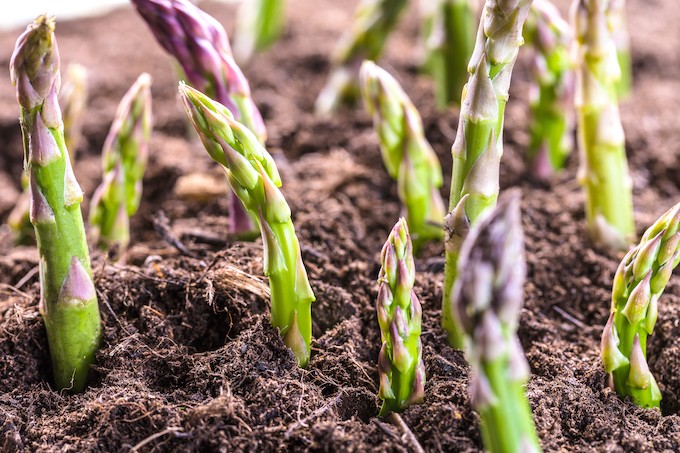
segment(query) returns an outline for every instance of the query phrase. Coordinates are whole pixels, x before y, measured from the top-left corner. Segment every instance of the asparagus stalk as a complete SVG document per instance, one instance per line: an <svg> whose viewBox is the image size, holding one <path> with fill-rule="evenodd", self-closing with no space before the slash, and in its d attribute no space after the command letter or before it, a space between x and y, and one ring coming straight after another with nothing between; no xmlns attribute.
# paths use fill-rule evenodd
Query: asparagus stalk
<svg viewBox="0 0 680 453"><path fill-rule="evenodd" d="M234 59L226 32L219 22L187 0L132 0L138 11L147 23L161 46L177 60L190 84L225 106L236 115L237 120L250 129L262 144L266 139L266 130L263 119L252 98L248 82ZM237 196L230 192L230 217L229 232L241 238L250 238L257 235L254 219L250 218Z"/></svg>
<svg viewBox="0 0 680 453"><path fill-rule="evenodd" d="M365 59L375 61L381 56L386 39L395 26L400 15L407 4L407 0L361 0L355 12L354 21L351 27L343 36L338 44L333 57L331 73L328 81L316 100L315 109L318 114L326 115L331 113L343 105L353 105L359 94L359 72L361 64Z"/></svg>
<svg viewBox="0 0 680 453"><path fill-rule="evenodd" d="M619 395L631 397L634 402L643 407L659 407L661 393L655 380L648 367L646 360L647 353L646 348L648 337L653 333L658 314L658 302L673 271L680 261L680 203L674 206L657 220L644 234L638 245L628 252L619 266L613 281L611 313L602 334L601 349L601 357L605 369L610 375L610 384Z"/></svg>
<svg viewBox="0 0 680 453"><path fill-rule="evenodd" d="M617 53L617 59L620 67L621 75L616 85L616 93L621 100L630 94L632 87L632 60L630 50L630 39L627 27L626 11L626 0L609 0L607 11L607 22L615 44Z"/></svg>
<svg viewBox="0 0 680 453"><path fill-rule="evenodd" d="M523 304L523 288L526 270L518 191L514 191L502 198L497 207L485 216L470 232L462 248L458 268L459 272L453 295L453 302L468 344L467 354L471 365L470 391L472 403L480 415L482 435L486 451L494 453L538 452L540 448L529 403L525 395L525 386L529 378L529 368L516 333L519 315Z"/></svg>
<svg viewBox="0 0 680 453"><path fill-rule="evenodd" d="M379 415L384 416L392 412L401 412L412 404L421 402L424 396L425 370L422 359L421 330L422 308L413 288L415 277L415 267L412 244L406 220L402 217L394 226L381 252L381 267L378 278L377 314L381 332L382 345L378 359L378 370L380 378L379 396L384 401Z"/></svg>
<svg viewBox="0 0 680 453"><path fill-rule="evenodd" d="M569 52L571 40L569 26L561 17L556 7L547 0L535 0L524 27L524 37L533 53L532 82L530 97L531 123L529 128L531 137L528 152L535 175L540 179L547 180L556 172L563 169L567 158L573 149L572 131L573 123L573 74Z"/></svg>
<svg viewBox="0 0 680 453"><path fill-rule="evenodd" d="M616 91L616 85L620 77L620 71L616 56L616 50L606 22L606 0L574 0L572 15L575 39L576 71L576 84L575 103L578 114L579 146L581 154L580 180L586 191L586 216L591 237L596 242L612 248L626 249L634 234L632 195L632 185L626 158L624 133L619 114Z"/></svg>
<svg viewBox="0 0 680 453"><path fill-rule="evenodd" d="M430 10L425 18L424 33L426 51L425 70L434 77L437 105L442 108L453 103L460 104L461 100L461 93L468 76L467 65L473 51L475 43L475 29L477 18L475 0L423 0L430 5Z"/></svg>
<svg viewBox="0 0 680 453"><path fill-rule="evenodd" d="M59 104L62 110L62 114L64 126L65 145L69 151L72 165L74 164L76 153L82 137L82 128L88 95L87 74L87 70L83 65L72 63L67 66L59 95Z"/></svg>
<svg viewBox="0 0 680 453"><path fill-rule="evenodd" d="M300 366L305 368L310 356L311 330L311 303L316 299L309 284L292 220L290 208L280 191L281 180L273 159L249 129L237 122L227 108L195 89L180 82L179 91L187 114L211 158L222 166L235 193L258 222L264 247L264 272L269 278L271 294L271 324L279 329L286 345L293 351Z"/></svg>
<svg viewBox="0 0 680 453"><path fill-rule="evenodd" d="M138 211L142 193L142 181L148 158L148 150L152 127L151 108L151 76L143 72L129 89L119 104L115 117L105 141L102 153L103 180L92 197L89 220L95 240L104 248L117 248L119 258L124 257L129 241L130 233L129 218Z"/></svg>
<svg viewBox="0 0 680 453"><path fill-rule="evenodd" d="M54 34L54 19L40 15L18 39L10 63L11 82L15 87L21 112L20 117L24 146L24 167L29 180L30 218L34 226L40 258L39 266L41 287L40 311L45 322L51 355L56 389L67 389L78 392L84 389L90 365L100 342L101 330L97 298L91 275L89 255L80 207L82 192L74 176L63 136L63 124L57 98L60 88L59 55Z"/></svg>
<svg viewBox="0 0 680 453"><path fill-rule="evenodd" d="M365 61L360 69L361 92L367 109L373 117L374 127L379 137L383 161L391 177L398 181L399 196L406 211L406 216L412 232L416 251L426 240L443 238L444 203L439 192L443 179L440 163L425 137L419 113L399 84L389 73L370 61Z"/></svg>
<svg viewBox="0 0 680 453"><path fill-rule="evenodd" d="M285 13L285 0L250 0L245 2L240 6L236 26L236 34L234 52L239 62L248 62L255 52L264 50L273 44L279 37L283 28Z"/></svg>
<svg viewBox="0 0 680 453"><path fill-rule="evenodd" d="M64 138L66 147L69 151L72 167L75 161L75 154L81 138L82 123L87 97L86 70L83 66L76 64L70 64L67 68L59 94L58 99L62 112L62 118L64 125ZM7 222L17 244L29 243L34 241L34 228L30 221L30 199L28 187L28 178L23 174L22 181L23 191L8 218Z"/></svg>
<svg viewBox="0 0 680 453"><path fill-rule="evenodd" d="M442 326L446 330L449 342L453 346L459 348L463 347L462 334L451 305L450 295L456 277L457 261L462 241L470 224L474 224L477 218L495 205L499 190L499 167L503 149L502 133L505 107L507 100L512 71L522 40L522 28L531 5L532 0L487 0L482 13L474 52L468 67L470 74L469 80L463 92L463 99L456 139L452 147L453 163L449 210L446 228L445 275L442 306Z"/></svg>

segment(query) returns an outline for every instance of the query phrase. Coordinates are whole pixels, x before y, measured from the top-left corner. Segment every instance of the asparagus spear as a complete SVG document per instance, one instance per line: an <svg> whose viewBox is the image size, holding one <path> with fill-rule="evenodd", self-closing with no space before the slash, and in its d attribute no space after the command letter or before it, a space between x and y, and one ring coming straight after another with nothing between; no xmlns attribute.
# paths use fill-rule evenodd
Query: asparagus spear
<svg viewBox="0 0 680 453"><path fill-rule="evenodd" d="M446 223L445 275L442 306L442 324L447 333L450 345L462 348L462 335L451 306L450 295L456 276L457 261L462 241L470 224L475 222L480 215L495 205L499 189L499 167L503 149L502 136L504 113L512 71L522 40L522 28L531 5L531 0L487 0L482 13L475 49L468 68L470 78L463 92L463 101L456 138L452 147L453 160L452 179L449 206L451 212Z"/></svg>
<svg viewBox="0 0 680 453"><path fill-rule="evenodd" d="M70 152L71 165L73 166L77 148L81 138L82 121L87 97L86 70L83 66L76 64L70 64L67 68L58 98L62 111L62 117L64 125L64 138L66 147ZM23 191L8 218L8 223L17 244L29 243L34 241L34 228L30 221L30 215L28 179L24 174L22 180Z"/></svg>
<svg viewBox="0 0 680 453"><path fill-rule="evenodd" d="M151 76L143 72L129 89L119 104L115 117L105 141L102 153L103 181L92 196L89 221L95 238L103 248L117 247L118 256L123 259L129 240L130 232L129 219L138 210L142 193L142 181L148 158L148 150L152 127L151 110Z"/></svg>
<svg viewBox="0 0 680 453"><path fill-rule="evenodd" d="M638 245L628 252L619 266L613 281L611 313L603 332L601 346L601 355L605 370L610 374L610 384L619 395L631 397L635 403L643 407L659 407L661 393L655 380L648 367L646 360L646 348L648 336L653 333L658 314L658 302L673 271L680 261L680 202L662 215L644 234Z"/></svg>
<svg viewBox="0 0 680 453"><path fill-rule="evenodd" d="M621 75L616 85L616 90L617 94L620 99L627 97L630 93L632 88L632 60L630 50L630 39L627 27L626 11L626 0L609 0L607 11L607 22L615 44L617 52L617 59L620 67Z"/></svg>
<svg viewBox="0 0 680 453"><path fill-rule="evenodd" d="M211 158L222 166L234 191L251 214L256 217L260 228L264 249L264 272L269 278L271 293L271 323L280 330L286 345L293 351L301 367L306 367L310 354L311 332L311 303L316 299L309 284L292 220L290 208L280 191L281 181L277 168L272 158L249 129L237 122L227 108L195 89L180 82L179 91L187 114Z"/></svg>
<svg viewBox="0 0 680 453"><path fill-rule="evenodd" d="M285 13L285 0L250 0L245 2L240 6L236 24L236 34L234 52L239 62L247 62L256 51L264 50L273 44L279 37L283 28Z"/></svg>
<svg viewBox="0 0 680 453"><path fill-rule="evenodd" d="M574 0L572 15L575 39L576 71L576 84L575 103L578 114L579 146L581 154L580 180L586 191L586 216L591 237L596 242L613 248L626 249L634 234L632 195L632 185L626 158L624 133L619 114L616 91L616 85L620 77L620 71L616 56L616 50L606 22L606 0Z"/></svg>
<svg viewBox="0 0 680 453"><path fill-rule="evenodd" d="M534 173L538 178L547 180L556 172L564 168L565 161L573 149L572 133L573 121L573 74L569 52L571 40L569 26L561 17L556 7L547 0L535 0L524 27L524 37L532 50L533 58L531 95L530 103L531 115L530 133L531 137L528 153L531 160Z"/></svg>
<svg viewBox="0 0 680 453"><path fill-rule="evenodd" d="M176 59L181 66L188 82L193 86L224 105L235 114L237 119L254 133L262 144L266 138L266 129L261 115L252 98L248 82L234 59L226 32L219 22L187 0L132 0L138 11L147 23L162 47ZM229 231L239 237L249 238L257 235L254 219L250 218L236 195L230 192L230 218Z"/></svg>
<svg viewBox="0 0 680 453"><path fill-rule="evenodd" d="M82 137L82 128L88 95L87 74L87 70L83 65L72 63L67 66L59 95L59 103L62 110L62 114L64 125L64 130L65 144L70 153L71 163L73 165L76 153Z"/></svg>
<svg viewBox="0 0 680 453"><path fill-rule="evenodd" d="M425 70L433 76L435 83L437 105L441 108L453 103L460 104L462 90L467 78L467 65L473 51L475 42L475 29L477 18L475 0L424 0L430 10L425 17L424 30L426 53Z"/></svg>
<svg viewBox="0 0 680 453"><path fill-rule="evenodd" d="M379 287L377 301L377 311L381 334L382 345L378 359L378 370L380 378L379 396L384 401L379 415L384 416L390 413L404 411L409 405L423 401L424 396L425 370L422 359L421 328L422 308L413 288L415 277L415 266L411 241L406 220L402 217L394 226L381 252L381 267L378 278Z"/></svg>
<svg viewBox="0 0 680 453"><path fill-rule="evenodd" d="M40 258L39 266L41 287L40 311L45 322L52 360L53 372L56 388L82 392L85 386L88 372L99 344L101 335L100 318L95 288L91 276L89 255L80 207L82 192L74 176L63 136L63 124L57 98L60 87L59 56L54 31L54 19L40 15L18 39L10 63L11 82L15 86L21 113L20 117L24 146L24 167L29 180L30 206L30 219L34 226Z"/></svg>
<svg viewBox="0 0 680 453"><path fill-rule="evenodd" d="M350 105L354 104L359 94L358 77L361 64L366 59L375 61L381 56L386 39L395 26L400 15L407 4L407 0L361 0L355 12L354 21L351 27L343 36L337 47L333 56L331 73L328 81L316 100L315 109L318 114L327 115L338 109L342 105Z"/></svg>
<svg viewBox="0 0 680 453"><path fill-rule="evenodd" d="M426 240L443 238L443 234L444 204L439 191L443 181L442 172L438 159L424 135L421 118L413 104L396 80L387 72L370 61L364 61L360 71L361 89L366 108L373 117L374 127L379 137L383 161L389 173L398 183L400 200L405 207L407 219L412 231L416 250Z"/></svg>
<svg viewBox="0 0 680 453"><path fill-rule="evenodd" d="M497 207L485 216L470 232L463 245L458 266L458 276L453 295L453 302L468 344L467 354L471 365L470 391L472 403L480 415L482 435L486 450L493 453L538 452L540 448L529 404L524 388L529 378L529 368L516 333L519 315L523 304L523 288L526 270L525 264L518 191L512 191L502 198Z"/></svg>

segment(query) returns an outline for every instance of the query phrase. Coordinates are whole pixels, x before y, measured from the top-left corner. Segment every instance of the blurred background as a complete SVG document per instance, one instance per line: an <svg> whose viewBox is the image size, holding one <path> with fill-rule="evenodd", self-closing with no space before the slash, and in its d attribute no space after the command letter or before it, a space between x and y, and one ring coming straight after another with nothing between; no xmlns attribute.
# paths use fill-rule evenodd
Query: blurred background
<svg viewBox="0 0 680 453"><path fill-rule="evenodd" d="M6 8L0 16L0 30L5 30L20 26L25 25L39 15L45 13L59 17L61 20L91 15L102 14L107 12L114 8L124 5L129 4L129 0L98 0L94 1L88 0L29 0L31 1L14 3L11 8ZM224 2L236 2L239 0L217 0Z"/></svg>

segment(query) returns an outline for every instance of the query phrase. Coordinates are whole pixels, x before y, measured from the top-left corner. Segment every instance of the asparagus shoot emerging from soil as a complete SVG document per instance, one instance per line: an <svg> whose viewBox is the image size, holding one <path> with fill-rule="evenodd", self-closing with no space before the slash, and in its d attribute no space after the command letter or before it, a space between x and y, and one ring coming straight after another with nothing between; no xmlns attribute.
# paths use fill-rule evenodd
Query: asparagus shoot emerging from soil
<svg viewBox="0 0 680 453"><path fill-rule="evenodd" d="M475 28L477 24L476 6L474 0L425 0L429 5L423 28L426 49L425 70L434 77L437 105L442 108L453 103L460 104L460 98L463 87L468 77L467 66L473 51L475 42Z"/></svg>
<svg viewBox="0 0 680 453"><path fill-rule="evenodd" d="M148 150L152 127L151 110L150 74L143 73L125 94L118 107L115 117L105 141L102 153L103 179L92 198L89 221L95 238L103 248L116 248L118 258L124 258L130 235L129 218L138 211L142 193L142 181L148 158Z"/></svg>
<svg viewBox="0 0 680 453"><path fill-rule="evenodd" d="M470 78L464 90L457 136L452 147L453 163L449 210L446 223L445 274L442 307L442 324L447 333L449 344L460 349L463 345L462 333L451 306L451 291L456 277L457 261L462 241L469 227L482 214L495 205L499 190L499 169L503 148L502 134L505 108L513 67L523 41L522 28L531 5L531 0L487 0L483 10L478 32L476 46L468 67Z"/></svg>
<svg viewBox="0 0 680 453"><path fill-rule="evenodd" d="M87 69L80 64L72 63L67 66L62 82L61 89L58 97L61 109L64 126L64 133L66 148L69 150L72 166L75 160L75 156L82 137L82 128L88 95L87 74Z"/></svg>
<svg viewBox="0 0 680 453"><path fill-rule="evenodd" d="M69 151L72 167L74 163L74 157L81 138L82 125L87 97L86 69L82 66L77 64L70 64L67 68L65 76L62 80L61 89L58 96L58 100L62 111L62 118L64 125L64 138L66 147ZM30 198L28 186L28 179L25 174L22 178L22 185L23 191L14 208L9 214L7 222L13 234L16 243L20 244L34 242L34 229L30 219Z"/></svg>
<svg viewBox="0 0 680 453"><path fill-rule="evenodd" d="M459 274L453 293L454 306L465 334L471 367L470 392L472 403L480 415L482 435L486 451L494 453L536 452L540 450L530 406L525 394L525 386L529 378L529 368L516 333L519 315L523 304L523 288L525 277L524 251L518 191L513 191L503 197L496 208L483 218L470 232L464 243L459 260Z"/></svg>
<svg viewBox="0 0 680 453"><path fill-rule="evenodd" d="M573 86L574 80L569 51L571 40L569 27L555 6L547 0L534 0L531 10L524 27L524 36L533 53L532 81L530 97L531 123L529 128L531 137L528 152L535 176L546 181L556 172L563 169L567 158L573 149L572 131L573 123Z"/></svg>
<svg viewBox="0 0 680 453"><path fill-rule="evenodd" d="M364 61L360 71L361 91L367 110L373 117L374 127L379 137L383 161L391 177L398 181L399 195L406 212L406 216L412 232L416 249L426 240L443 238L444 203L438 190L444 182L440 164L433 150L424 135L421 118L415 107L396 80L387 72L370 61Z"/></svg>
<svg viewBox="0 0 680 453"><path fill-rule="evenodd" d="M11 82L16 88L17 99L21 108L20 119L24 145L24 167L29 180L30 206L30 219L34 226L40 259L39 267L41 287L40 310L46 326L56 389L84 390L90 365L100 342L101 331L98 304L90 268L90 261L80 206L83 194L75 178L64 142L62 118L57 99L60 87L59 56L54 31L54 19L40 15L18 39L10 63Z"/></svg>
<svg viewBox="0 0 680 453"><path fill-rule="evenodd" d="M626 12L626 0L609 0L609 4L607 10L607 20L617 51L617 59L619 64L621 75L616 85L617 89L617 94L621 100L628 96L632 88L632 60L630 50L630 39L627 27Z"/></svg>
<svg viewBox="0 0 680 453"><path fill-rule="evenodd" d="M301 256L299 244L291 218L291 211L280 190L281 180L273 159L249 129L237 122L227 108L198 91L180 82L179 91L187 114L211 158L222 166L234 191L246 208L258 221L264 248L264 272L269 278L271 294L271 324L279 329L286 345L290 348L297 358L299 365L304 368L309 361L311 337L311 303L315 300Z"/></svg>
<svg viewBox="0 0 680 453"><path fill-rule="evenodd" d="M377 316L381 331L382 346L378 358L378 369L380 380L379 396L384 401L379 415L384 416L392 412L400 412L412 404L421 402L424 396L425 370L422 359L421 330L422 308L413 288L415 277L415 266L412 245L406 220L402 217L393 228L381 252L381 267L378 278Z"/></svg>
<svg viewBox="0 0 680 453"><path fill-rule="evenodd" d="M362 0L357 7L351 28L344 34L335 51L333 58L331 73L328 81L316 100L315 109L318 114L327 115L338 109L342 105L353 105L359 95L359 72L361 64L365 59L375 61L381 56L386 39L395 26L400 15L407 4L407 0Z"/></svg>
<svg viewBox="0 0 680 453"><path fill-rule="evenodd" d="M234 52L239 62L247 62L256 51L260 51L269 47L278 39L283 27L285 15L285 0L250 0L245 2L240 6L236 26L236 32Z"/></svg>
<svg viewBox="0 0 680 453"><path fill-rule="evenodd" d="M634 227L632 199L632 185L626 157L624 133L619 115L616 88L620 75L615 46L607 25L606 14L607 0L575 0L572 10L576 67L576 81L575 104L578 114L578 133L581 158L580 180L586 191L586 216L592 241L612 248L625 249L635 234Z"/></svg>
<svg viewBox="0 0 680 453"><path fill-rule="evenodd" d="M658 302L671 276L673 270L680 261L680 204L677 204L657 220L644 234L638 245L628 252L619 266L613 281L611 313L603 332L601 344L601 355L605 370L610 374L610 384L620 396L630 396L635 403L643 407L659 407L661 393L653 376L648 367L646 359L647 352L646 348L648 335L653 333L658 314Z"/></svg>
<svg viewBox="0 0 680 453"><path fill-rule="evenodd" d="M218 21L187 0L132 0L138 11L147 23L162 47L178 61L187 80L191 85L226 107L235 115L237 120L251 130L262 144L266 138L266 130L263 119L252 98L250 88L247 80L235 61L231 49L226 31ZM254 219L250 218L236 196L230 192L230 233L242 238L250 238L257 235Z"/></svg>

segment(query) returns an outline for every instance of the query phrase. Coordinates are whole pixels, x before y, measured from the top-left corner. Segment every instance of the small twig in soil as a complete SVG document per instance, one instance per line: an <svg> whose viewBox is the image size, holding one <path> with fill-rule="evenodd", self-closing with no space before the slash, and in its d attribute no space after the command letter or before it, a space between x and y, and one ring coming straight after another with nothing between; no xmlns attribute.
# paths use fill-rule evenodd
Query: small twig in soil
<svg viewBox="0 0 680 453"><path fill-rule="evenodd" d="M175 235L171 230L168 219L163 210L159 210L153 218L153 223L154 229L161 237L165 242L174 247L182 254L189 257L196 257L196 255L187 248Z"/></svg>
<svg viewBox="0 0 680 453"><path fill-rule="evenodd" d="M415 453L425 453L425 451L414 434L398 413L393 412L388 416L388 420L402 431L402 441L409 443Z"/></svg>
<svg viewBox="0 0 680 453"><path fill-rule="evenodd" d="M164 430L154 434L146 438L131 448L130 452L138 452L140 448L144 446L165 435L172 433L180 433L183 431L181 427L169 427Z"/></svg>
<svg viewBox="0 0 680 453"><path fill-rule="evenodd" d="M588 326L587 325L570 314L560 307L556 305L555 304L552 308L559 314L568 321L580 328L584 328Z"/></svg>
<svg viewBox="0 0 680 453"><path fill-rule="evenodd" d="M317 409L303 419L301 421L298 417L298 422L295 423L288 428L284 436L287 440L294 432L301 427L305 427L308 425L306 423L324 414L339 402L340 398L345 392L344 390L340 390L333 400L321 407Z"/></svg>
<svg viewBox="0 0 680 453"><path fill-rule="evenodd" d="M26 275L14 286L18 289L19 289L33 277L39 270L39 266L36 266L26 273Z"/></svg>

